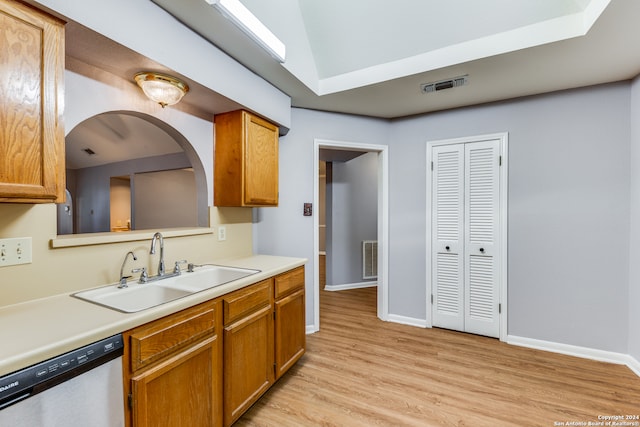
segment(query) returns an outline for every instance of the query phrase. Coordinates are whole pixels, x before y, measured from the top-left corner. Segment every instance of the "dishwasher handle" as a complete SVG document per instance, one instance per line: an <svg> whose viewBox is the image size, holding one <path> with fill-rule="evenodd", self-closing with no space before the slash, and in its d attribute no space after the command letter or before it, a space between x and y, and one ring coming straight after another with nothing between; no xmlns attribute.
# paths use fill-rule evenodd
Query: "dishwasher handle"
<svg viewBox="0 0 640 427"><path fill-rule="evenodd" d="M10 399L4 402L0 402L0 410L19 402L31 396L32 394L31 390L17 396L14 396Z"/></svg>

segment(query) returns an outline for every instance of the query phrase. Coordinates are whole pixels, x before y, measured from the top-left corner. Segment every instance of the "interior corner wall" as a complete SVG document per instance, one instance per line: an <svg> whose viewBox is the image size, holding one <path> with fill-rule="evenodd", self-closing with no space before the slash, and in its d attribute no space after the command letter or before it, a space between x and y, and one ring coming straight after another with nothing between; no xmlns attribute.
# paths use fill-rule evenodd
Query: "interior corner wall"
<svg viewBox="0 0 640 427"><path fill-rule="evenodd" d="M314 191L314 172L317 167L314 163L314 144L316 139L375 144L386 144L388 140L388 121L379 119L293 108L292 113L292 127L288 134L280 138L279 149L279 207L257 208L254 217L254 252L261 254L302 257L307 258L305 283L307 292L306 307L307 325L314 325L313 273L318 261L314 259L314 222L312 216L308 217L303 216L303 203L313 201Z"/></svg>
<svg viewBox="0 0 640 427"><path fill-rule="evenodd" d="M640 307L640 75L632 82L631 91L630 125L631 129L631 156L630 221L630 237L629 254L630 259L628 308L629 312L629 354L640 362L640 311L637 307Z"/></svg>
<svg viewBox="0 0 640 427"><path fill-rule="evenodd" d="M378 178L378 153L366 153L346 162L333 162L331 187L332 207L330 214L331 218L331 226L326 229L331 234L330 245L327 249L327 259L330 260L331 270L327 270L327 284L333 286L363 282L362 273L362 240L377 240Z"/></svg>

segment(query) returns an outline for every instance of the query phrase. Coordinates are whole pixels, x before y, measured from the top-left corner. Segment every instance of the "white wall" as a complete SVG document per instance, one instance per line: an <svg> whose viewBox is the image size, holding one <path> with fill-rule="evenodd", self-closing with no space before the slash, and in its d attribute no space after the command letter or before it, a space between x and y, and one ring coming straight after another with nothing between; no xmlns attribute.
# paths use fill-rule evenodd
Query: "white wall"
<svg viewBox="0 0 640 427"><path fill-rule="evenodd" d="M505 131L509 133L508 274L509 334L511 335L623 353L627 352L628 312L629 154L629 84L623 83L582 89L451 111L394 122L391 162L391 282L403 283L389 303L392 312L412 317L424 316L424 310L419 303L424 297L424 269L411 251L418 251L422 257L426 247L415 235L424 235L424 211L425 141ZM405 248L404 240L411 241L411 248Z"/></svg>
<svg viewBox="0 0 640 427"><path fill-rule="evenodd" d="M262 209L255 228L260 235L255 248L259 252L310 257L306 280L308 292L312 289L313 220L302 216L302 203L311 200L313 185L313 138L321 138L389 145L390 175L390 226L389 313L416 319L426 318L425 266L426 243L425 217L426 141L431 140L509 131L509 251L508 255L509 301L509 335L525 337L627 354L629 335L629 183L630 95L628 83L619 83L449 111L388 122L358 117L295 109L292 114L292 130L281 142L281 206L275 209ZM310 296L307 302L307 323L311 324L313 303Z"/></svg>
<svg viewBox="0 0 640 427"><path fill-rule="evenodd" d="M314 138L373 144L387 144L389 128L387 121L368 118L293 108L292 113L292 128L286 136L280 138L279 176L280 188L279 206L274 208L258 208L254 216L254 253L275 254L286 256L306 257L309 261L306 265L306 288L307 294L306 309L307 325L314 324L313 278L312 273L317 263L313 258L314 253L313 240L313 217L303 217L303 203L313 201L314 175Z"/></svg>
<svg viewBox="0 0 640 427"><path fill-rule="evenodd" d="M640 309L640 255L640 77L636 77L631 86L631 177L630 244L630 267L628 308L629 312L629 354L640 362Z"/></svg>
<svg viewBox="0 0 640 427"><path fill-rule="evenodd" d="M140 173L136 173L133 178L134 202L134 221L136 229L152 229L182 227L192 227L197 224L197 196L195 186L194 172L190 169L178 169Z"/></svg>
<svg viewBox="0 0 640 427"><path fill-rule="evenodd" d="M377 186L378 164L378 153L367 153L346 162L333 162L333 171L330 194L332 198L331 211L326 213L331 216L330 226L327 230L331 235L327 249L327 264L331 266L327 271L327 285L338 285L358 283L363 282L362 275L362 254L361 241L366 240L377 240L377 226L378 190Z"/></svg>
<svg viewBox="0 0 640 427"><path fill-rule="evenodd" d="M88 233L110 231L110 178L117 176L128 176L138 173L191 167L191 163L184 153L176 153L167 155L142 158L74 170L74 174L68 174L67 185L75 202L74 211L77 227L75 233ZM192 208L195 218L190 226L208 226L207 222L198 224L197 204ZM207 189L203 187L201 196L207 201ZM134 229L145 229L134 222ZM69 185L71 180L75 180L74 185ZM195 182L192 186L195 190ZM165 228L170 226L165 224Z"/></svg>

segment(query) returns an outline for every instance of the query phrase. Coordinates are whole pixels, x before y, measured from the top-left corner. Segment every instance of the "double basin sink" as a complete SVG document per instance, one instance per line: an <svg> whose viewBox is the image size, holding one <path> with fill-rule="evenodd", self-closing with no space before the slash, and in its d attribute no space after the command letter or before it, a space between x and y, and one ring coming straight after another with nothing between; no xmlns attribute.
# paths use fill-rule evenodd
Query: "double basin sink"
<svg viewBox="0 0 640 427"><path fill-rule="evenodd" d="M258 273L258 270L212 265L198 267L192 272L183 272L179 275L146 283L129 282L127 287L122 288L117 285L111 285L79 292L72 295L77 298L126 313L133 313L166 303L195 293L216 287Z"/></svg>

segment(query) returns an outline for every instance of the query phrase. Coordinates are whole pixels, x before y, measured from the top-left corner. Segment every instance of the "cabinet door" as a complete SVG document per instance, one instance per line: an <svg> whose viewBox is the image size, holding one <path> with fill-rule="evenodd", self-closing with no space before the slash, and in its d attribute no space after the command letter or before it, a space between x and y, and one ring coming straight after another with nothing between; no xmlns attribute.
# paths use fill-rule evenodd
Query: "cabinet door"
<svg viewBox="0 0 640 427"><path fill-rule="evenodd" d="M217 390L214 372L216 368L219 340L213 336L171 357L154 367L131 379L133 415L133 423L134 427L189 426L213 426L218 425L215 401Z"/></svg>
<svg viewBox="0 0 640 427"><path fill-rule="evenodd" d="M270 123L257 117L247 114L245 118L245 162L245 178L244 205L259 205L278 206L278 129Z"/></svg>
<svg viewBox="0 0 640 427"><path fill-rule="evenodd" d="M64 68L64 28L60 21L28 6L12 1L0 0L0 124L0 201L23 202L46 202L63 201L65 188L64 161L64 134L62 116L62 103Z"/></svg>
<svg viewBox="0 0 640 427"><path fill-rule="evenodd" d="M274 380L273 314L271 306L269 305L225 327L224 332L224 425L229 426L257 400L270 386Z"/></svg>
<svg viewBox="0 0 640 427"><path fill-rule="evenodd" d="M276 371L276 379L280 378L305 352L306 335L305 326L305 296L304 289L300 289L292 294L281 299L275 302L275 349Z"/></svg>

